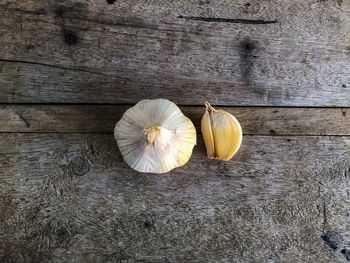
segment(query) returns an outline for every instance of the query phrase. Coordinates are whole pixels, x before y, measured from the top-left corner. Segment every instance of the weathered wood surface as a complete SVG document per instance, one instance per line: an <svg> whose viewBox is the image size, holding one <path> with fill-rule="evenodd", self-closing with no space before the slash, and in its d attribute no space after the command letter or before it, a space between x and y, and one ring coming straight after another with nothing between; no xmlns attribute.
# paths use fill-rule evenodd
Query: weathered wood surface
<svg viewBox="0 0 350 263"><path fill-rule="evenodd" d="M0 132L55 132L96 133L113 133L114 127L117 121L119 121L125 111L130 106L106 105L0 105ZM341 109L329 108L271 108L249 107L225 107L224 109L234 115L240 122L245 135L350 135L350 113L348 108ZM188 107L182 106L181 109L193 122L200 134L200 121L205 110L204 106L200 107Z"/></svg>
<svg viewBox="0 0 350 263"><path fill-rule="evenodd" d="M42 0L20 1L1 0L0 8L0 102L36 103L134 103L143 98L164 97L183 105L201 105L204 100L213 100L217 105L322 106L350 107L350 2L339 0L292 1L288 0L274 1L219 1L191 0L159 1L119 0L110 5L104 0L75 1L71 0L51 1ZM230 20L219 20L215 18L277 20L271 24L258 24L234 23ZM185 19L189 16L198 17L202 21ZM215 22L203 21L209 17Z"/></svg>
<svg viewBox="0 0 350 263"><path fill-rule="evenodd" d="M342 0L219 1L203 0L107 0L0 0L0 262L262 262L275 263L318 262L345 262L350 259L349 197L350 193L350 45L350 2ZM141 99L160 97L172 100L192 119L198 130L206 99L215 105L223 105L240 120L245 135L239 153L229 163L207 160L201 136L188 165L164 175L139 174L130 169L122 159L112 135L113 128L127 107Z"/></svg>
<svg viewBox="0 0 350 263"><path fill-rule="evenodd" d="M0 134L0 262L292 262L345 262L345 257L340 251L347 247L350 240L349 219L349 167L350 137L302 137L245 136L241 149L236 157L230 162L207 161L201 139L189 164L166 175L148 175L134 172L123 162L112 135L36 134ZM343 239L332 244L339 248L333 250L320 238L328 231L335 231Z"/></svg>

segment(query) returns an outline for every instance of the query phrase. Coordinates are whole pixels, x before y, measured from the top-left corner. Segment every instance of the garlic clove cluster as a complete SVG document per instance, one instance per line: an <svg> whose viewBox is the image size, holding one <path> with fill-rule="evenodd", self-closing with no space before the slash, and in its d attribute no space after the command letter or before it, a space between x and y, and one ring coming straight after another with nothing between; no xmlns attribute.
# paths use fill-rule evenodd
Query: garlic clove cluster
<svg viewBox="0 0 350 263"><path fill-rule="evenodd" d="M193 148L196 144L196 130L191 120L187 118L175 104L165 99L157 99L153 100L143 100L127 110L120 121L116 125L114 132L115 138L125 161L134 169L140 172L151 173L165 173L175 168L186 164L191 157Z"/></svg>
<svg viewBox="0 0 350 263"><path fill-rule="evenodd" d="M233 157L240 147L242 140L242 130L240 125L237 119L231 114L225 111L221 110L217 110L212 107L208 102L205 102L206 110L202 118L201 125L201 129L205 144L207 152L208 157L212 159L229 160Z"/></svg>

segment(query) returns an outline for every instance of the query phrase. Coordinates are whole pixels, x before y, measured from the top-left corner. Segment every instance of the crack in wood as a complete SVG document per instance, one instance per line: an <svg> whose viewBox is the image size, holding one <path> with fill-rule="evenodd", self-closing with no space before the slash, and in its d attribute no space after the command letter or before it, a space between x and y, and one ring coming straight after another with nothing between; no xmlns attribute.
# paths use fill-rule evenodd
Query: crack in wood
<svg viewBox="0 0 350 263"><path fill-rule="evenodd" d="M46 15L47 13L45 9L43 8L35 10L26 9L20 8L8 8L0 7L0 10L3 11L20 12L25 14L36 15Z"/></svg>
<svg viewBox="0 0 350 263"><path fill-rule="evenodd" d="M132 28L139 29L147 29L160 31L167 32L174 32L185 33L185 31L183 30L160 28L156 25L148 24L140 20L124 21L116 21L112 22L99 19L93 19L85 18L83 19L78 17L68 16L66 14L65 18L67 19L79 21L84 21L98 24L102 25L111 26Z"/></svg>
<svg viewBox="0 0 350 263"><path fill-rule="evenodd" d="M16 113L19 117L25 124L27 128L30 128L31 126L31 124L25 119L21 113L17 112Z"/></svg>
<svg viewBox="0 0 350 263"><path fill-rule="evenodd" d="M176 32L183 33L186 31L182 30L170 29L164 28L160 28L156 25L148 24L144 23L142 20L124 21L108 21L99 19L83 18L65 14L64 17L61 13L60 17L63 19L66 19L78 21L89 22L104 25L110 26L125 27L140 29L148 29L161 31L168 32ZM32 15L44 15L48 13L44 10L37 10L39 11L33 10L25 10L17 8L15 9L8 9L8 11L17 12ZM74 25L70 25L69 27L74 29ZM96 30L95 28L92 30ZM50 23L49 20L48 23Z"/></svg>
<svg viewBox="0 0 350 263"><path fill-rule="evenodd" d="M11 96L11 100L10 103L13 103L14 98L16 90L16 85L14 85L13 88Z"/></svg>
<svg viewBox="0 0 350 263"><path fill-rule="evenodd" d="M327 216L327 210L326 201L324 198L323 203L323 224L324 232L327 228L327 223L328 225Z"/></svg>
<svg viewBox="0 0 350 263"><path fill-rule="evenodd" d="M23 32L23 23L22 16L19 17L20 27L20 32Z"/></svg>
<svg viewBox="0 0 350 263"><path fill-rule="evenodd" d="M83 69L73 68L72 68L61 66L44 63L38 62L28 61L18 60L14 60L4 59L0 58L0 62L17 63L28 64L44 66L48 67L61 69L66 70L81 72L93 74L103 75L107 76L108 75L103 73Z"/></svg>
<svg viewBox="0 0 350 263"><path fill-rule="evenodd" d="M200 21L207 22L217 22L228 23L247 24L272 24L277 23L277 20L270 20L250 19L235 19L225 18L207 17L203 17L187 16L183 16L181 15L177 18L188 20Z"/></svg>

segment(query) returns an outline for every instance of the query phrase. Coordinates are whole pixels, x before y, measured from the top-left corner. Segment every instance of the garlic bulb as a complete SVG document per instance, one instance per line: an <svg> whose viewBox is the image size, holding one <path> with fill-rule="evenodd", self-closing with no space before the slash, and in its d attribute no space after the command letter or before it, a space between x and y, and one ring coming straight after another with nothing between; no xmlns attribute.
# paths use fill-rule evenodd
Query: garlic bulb
<svg viewBox="0 0 350 263"><path fill-rule="evenodd" d="M242 138L242 130L240 125L237 119L231 114L225 111L221 110L217 110L212 107L208 102L205 102L206 110L201 122L201 129L205 144L207 152L208 157L212 159L226 160L230 160L238 150L241 144Z"/></svg>
<svg viewBox="0 0 350 263"><path fill-rule="evenodd" d="M196 143L196 130L191 120L187 118L175 104L165 99L156 99L154 100L143 100L139 102L133 107L128 109L124 114L121 120L116 124L114 132L115 138L125 161L134 169L140 172L151 173L164 173L181 166L187 163L191 156L193 148Z"/></svg>

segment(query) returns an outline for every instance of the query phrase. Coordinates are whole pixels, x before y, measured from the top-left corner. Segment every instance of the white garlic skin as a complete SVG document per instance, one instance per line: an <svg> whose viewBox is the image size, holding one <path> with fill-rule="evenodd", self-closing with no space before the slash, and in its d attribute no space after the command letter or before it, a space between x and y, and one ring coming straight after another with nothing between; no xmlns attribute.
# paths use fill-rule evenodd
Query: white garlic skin
<svg viewBox="0 0 350 263"><path fill-rule="evenodd" d="M157 99L153 100L143 100L139 102L133 107L129 108L124 114L122 118L115 126L114 135L121 153L124 159L131 167L137 171L145 173L165 173L170 171L187 163L191 156L193 148L196 144L196 131L194 126L190 119L188 119L174 103L165 99Z"/></svg>

